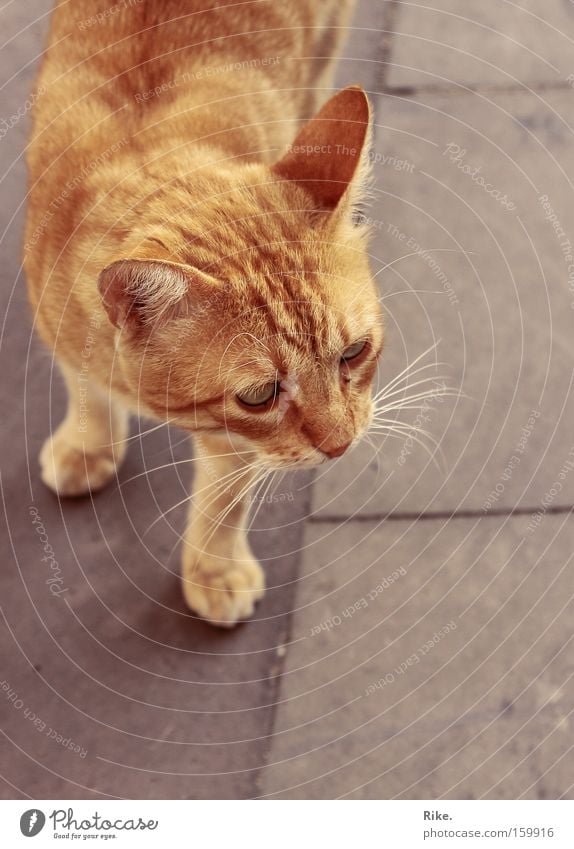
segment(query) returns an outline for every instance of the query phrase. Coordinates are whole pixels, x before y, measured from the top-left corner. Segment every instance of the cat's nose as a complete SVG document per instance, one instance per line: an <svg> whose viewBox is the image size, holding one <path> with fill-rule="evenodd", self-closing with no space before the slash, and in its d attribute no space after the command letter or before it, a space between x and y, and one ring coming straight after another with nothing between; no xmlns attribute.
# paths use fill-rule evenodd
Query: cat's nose
<svg viewBox="0 0 574 849"><path fill-rule="evenodd" d="M341 456L344 454L351 444L352 440L347 442L336 447L330 448L321 448L321 451L325 454L331 459L333 459Z"/></svg>

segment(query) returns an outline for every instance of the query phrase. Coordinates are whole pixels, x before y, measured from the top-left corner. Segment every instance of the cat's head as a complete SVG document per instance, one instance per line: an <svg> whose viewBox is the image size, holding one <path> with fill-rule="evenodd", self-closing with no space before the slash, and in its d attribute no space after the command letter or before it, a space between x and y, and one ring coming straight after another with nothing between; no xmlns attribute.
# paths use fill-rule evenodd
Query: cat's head
<svg viewBox="0 0 574 849"><path fill-rule="evenodd" d="M345 452L368 428L372 413L371 386L383 338L381 312L367 257L365 227L352 221L354 209L363 188L368 164L369 106L364 91L355 87L337 93L303 129L276 165L222 166L173 189L178 209L165 208L164 220L155 222L152 231L146 230L133 253L110 264L100 275L100 290L109 318L117 328L117 358L124 380L141 411L150 411L193 431L227 431L240 449L254 452L248 457L273 467L316 464Z"/></svg>

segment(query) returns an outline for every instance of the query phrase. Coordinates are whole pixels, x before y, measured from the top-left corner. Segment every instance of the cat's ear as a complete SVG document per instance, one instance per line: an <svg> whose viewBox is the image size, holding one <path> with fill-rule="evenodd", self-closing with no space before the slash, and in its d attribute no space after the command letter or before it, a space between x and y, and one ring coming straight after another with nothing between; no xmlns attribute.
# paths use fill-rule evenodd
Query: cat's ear
<svg viewBox="0 0 574 849"><path fill-rule="evenodd" d="M354 200L352 187L359 189L368 169L368 146L370 131L370 106L365 92L360 86L352 86L342 90L329 99L316 115L301 129L285 156L272 167L272 171L282 179L296 182L313 196L317 208L330 211L335 209L345 197L351 204Z"/></svg>
<svg viewBox="0 0 574 849"><path fill-rule="evenodd" d="M206 303L215 298L220 286L215 279L197 269L169 261L145 258L141 259L120 259L111 263L99 275L98 288L110 321L118 328L157 328L172 320L190 317L199 309L203 310Z"/></svg>

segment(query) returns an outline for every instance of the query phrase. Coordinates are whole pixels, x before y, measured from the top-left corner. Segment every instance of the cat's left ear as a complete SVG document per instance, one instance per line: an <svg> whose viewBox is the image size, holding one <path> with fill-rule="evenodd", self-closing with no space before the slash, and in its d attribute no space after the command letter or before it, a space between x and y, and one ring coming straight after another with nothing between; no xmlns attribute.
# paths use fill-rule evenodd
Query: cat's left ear
<svg viewBox="0 0 574 849"><path fill-rule="evenodd" d="M349 86L330 98L320 110L300 131L284 157L272 167L273 173L282 179L297 183L311 195L317 210L332 211L338 208L349 208L357 201L369 170L368 151L370 135L370 105L365 92L360 86Z"/></svg>
<svg viewBox="0 0 574 849"><path fill-rule="evenodd" d="M199 270L171 261L153 259L139 257L135 259L117 259L101 271L98 280L98 287L102 302L112 324L119 328L125 328L133 331L157 329L169 321L186 318L205 312L209 305L213 306L220 291L219 283L209 275Z"/></svg>

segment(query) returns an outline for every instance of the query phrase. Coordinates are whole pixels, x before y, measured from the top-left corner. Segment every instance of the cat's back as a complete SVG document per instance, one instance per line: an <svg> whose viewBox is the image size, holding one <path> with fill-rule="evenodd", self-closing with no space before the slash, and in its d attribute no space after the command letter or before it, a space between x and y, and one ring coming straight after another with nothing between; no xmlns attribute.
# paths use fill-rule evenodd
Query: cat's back
<svg viewBox="0 0 574 849"><path fill-rule="evenodd" d="M53 14L49 45L42 73L51 81L70 75L76 87L97 92L97 84L106 89L106 97L117 100L170 81L175 72L201 66L215 67L218 59L254 60L276 56L284 58L305 54L306 46L313 43L316 27L322 26L332 0L314 3L303 0L249 0L245 2L222 2L218 0L124 0L110 7L109 0L60 0Z"/></svg>
<svg viewBox="0 0 574 849"><path fill-rule="evenodd" d="M100 152L127 137L137 140L140 129L162 119L177 98L208 102L228 99L236 92L268 89L283 91L283 110L290 110L285 90L302 91L311 82L309 60L318 33L337 6L348 5L352 0L323 0L314 4L306 0L250 0L226 2L219 0L124 0L112 6L108 0L59 0L53 15L49 41L38 79L38 96L34 112L34 125L28 159L31 172L43 172L49 159L68 149L72 140L77 156L84 158L82 149ZM299 108L303 100L293 95L291 105Z"/></svg>

